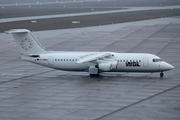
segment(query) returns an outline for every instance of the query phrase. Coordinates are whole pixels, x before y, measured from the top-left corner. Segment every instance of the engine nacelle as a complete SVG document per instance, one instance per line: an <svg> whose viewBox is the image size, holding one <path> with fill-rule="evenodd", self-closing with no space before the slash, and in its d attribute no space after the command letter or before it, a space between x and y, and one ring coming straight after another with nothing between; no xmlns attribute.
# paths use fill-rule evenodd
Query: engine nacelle
<svg viewBox="0 0 180 120"><path fill-rule="evenodd" d="M113 69L117 69L117 65L118 65L117 61L113 61L115 62L111 62L112 68Z"/></svg>
<svg viewBox="0 0 180 120"><path fill-rule="evenodd" d="M113 69L117 69L117 65L118 65L117 61L113 61L115 62L104 63L100 63L98 66L99 70L104 71L109 71Z"/></svg>
<svg viewBox="0 0 180 120"><path fill-rule="evenodd" d="M110 63L100 63L98 66L99 70L104 71L110 71L112 68L112 64Z"/></svg>

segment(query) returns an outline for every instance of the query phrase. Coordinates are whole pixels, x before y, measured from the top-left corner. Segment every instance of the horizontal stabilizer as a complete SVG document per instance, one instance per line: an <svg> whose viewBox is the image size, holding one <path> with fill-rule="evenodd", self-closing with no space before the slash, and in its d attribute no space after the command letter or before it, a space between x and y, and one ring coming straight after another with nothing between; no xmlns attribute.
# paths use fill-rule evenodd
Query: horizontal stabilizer
<svg viewBox="0 0 180 120"><path fill-rule="evenodd" d="M21 33L26 33L31 32L29 30L25 29L10 29L12 30L4 31L7 35L8 34Z"/></svg>

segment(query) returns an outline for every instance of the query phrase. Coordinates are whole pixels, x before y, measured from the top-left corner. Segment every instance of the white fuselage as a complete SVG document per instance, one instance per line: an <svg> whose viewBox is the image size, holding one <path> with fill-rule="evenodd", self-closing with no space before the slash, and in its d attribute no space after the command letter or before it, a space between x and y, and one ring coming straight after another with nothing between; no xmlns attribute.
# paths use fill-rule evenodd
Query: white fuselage
<svg viewBox="0 0 180 120"><path fill-rule="evenodd" d="M163 61L161 61L159 57L155 55L151 54L137 53L118 53L112 52L110 53L114 56L111 56L108 58L113 59L118 63L116 69L113 69L107 72L159 72L166 71L174 68L173 67L173 66ZM61 51L63 52L52 52L38 55L40 56L38 57L34 57L22 56L22 59L31 62L45 66L60 70L71 71L88 71L88 70L90 66L94 66L97 64L94 62L88 62L81 64L79 64L75 63L84 56L88 55L89 54L95 54L100 52L65 52ZM105 72L101 70L100 72ZM158 61L153 61L156 60Z"/></svg>
<svg viewBox="0 0 180 120"><path fill-rule="evenodd" d="M71 71L85 71L89 72L90 76L95 76L99 74L101 72L160 72L160 76L163 77L163 73L162 72L165 71L170 70L174 68L173 66L163 61L157 56L152 54L136 53L126 53L104 52L80 52L76 51L72 52L68 51L61 51L57 52L53 51L50 51L44 48L30 31L26 29L12 29L4 32L8 34L13 34L13 36L20 51L22 56L22 59L31 62L41 65L49 67L60 70Z"/></svg>

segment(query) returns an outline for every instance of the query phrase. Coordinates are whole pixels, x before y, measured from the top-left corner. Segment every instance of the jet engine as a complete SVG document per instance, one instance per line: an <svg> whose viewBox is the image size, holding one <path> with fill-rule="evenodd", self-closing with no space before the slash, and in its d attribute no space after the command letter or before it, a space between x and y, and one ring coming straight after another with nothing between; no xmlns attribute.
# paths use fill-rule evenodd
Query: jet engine
<svg viewBox="0 0 180 120"><path fill-rule="evenodd" d="M109 71L113 69L117 69L117 61L113 61L115 62L102 63L101 62L98 66L99 70L104 71Z"/></svg>
<svg viewBox="0 0 180 120"><path fill-rule="evenodd" d="M117 65L118 65L117 61L113 61L115 62L111 62L112 68L113 69L117 69Z"/></svg>
<svg viewBox="0 0 180 120"><path fill-rule="evenodd" d="M104 71L110 71L112 68L112 64L110 63L100 63L98 66L99 70Z"/></svg>

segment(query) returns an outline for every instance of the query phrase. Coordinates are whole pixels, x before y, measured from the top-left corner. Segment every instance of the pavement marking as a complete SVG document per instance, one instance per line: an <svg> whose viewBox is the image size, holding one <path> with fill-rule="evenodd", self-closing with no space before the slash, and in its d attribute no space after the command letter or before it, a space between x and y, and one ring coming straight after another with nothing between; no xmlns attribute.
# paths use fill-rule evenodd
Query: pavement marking
<svg viewBox="0 0 180 120"><path fill-rule="evenodd" d="M24 75L21 73L3 73L0 75Z"/></svg>
<svg viewBox="0 0 180 120"><path fill-rule="evenodd" d="M9 46L17 46L15 42L13 41L12 40L9 44L11 45Z"/></svg>
<svg viewBox="0 0 180 120"><path fill-rule="evenodd" d="M12 41L11 40L10 44L14 44L16 42Z"/></svg>

